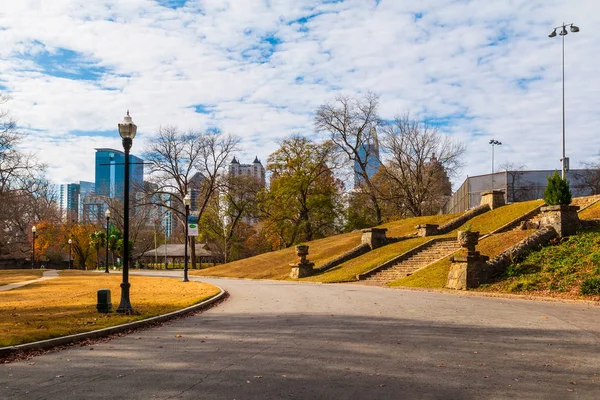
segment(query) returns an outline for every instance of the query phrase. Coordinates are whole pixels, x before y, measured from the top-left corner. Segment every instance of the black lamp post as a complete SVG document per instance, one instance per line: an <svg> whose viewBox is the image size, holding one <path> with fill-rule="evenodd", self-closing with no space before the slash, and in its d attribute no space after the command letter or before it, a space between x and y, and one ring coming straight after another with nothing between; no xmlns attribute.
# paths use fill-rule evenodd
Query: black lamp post
<svg viewBox="0 0 600 400"><path fill-rule="evenodd" d="M31 268L33 269L35 266L35 241L37 237L37 230L35 225L31 227L32 235L32 251Z"/></svg>
<svg viewBox="0 0 600 400"><path fill-rule="evenodd" d="M73 269L72 256L72 244L73 242L71 238L68 239L69 249L69 269Z"/></svg>
<svg viewBox="0 0 600 400"><path fill-rule="evenodd" d="M569 161L565 154L565 71L564 64L565 54L564 39L568 32L566 27L570 27L570 31L574 33L579 32L579 27L572 24L564 24L554 28L553 30L549 35L550 39L557 36L556 30L561 29L559 34L562 38L562 156L561 160L562 168L562 180L566 179L566 171L568 168Z"/></svg>
<svg viewBox="0 0 600 400"><path fill-rule="evenodd" d="M502 143L494 139L490 139L489 143L492 147L492 164L491 175L492 185L491 189L493 193L494 187L494 146L501 145L502 145Z"/></svg>
<svg viewBox="0 0 600 400"><path fill-rule="evenodd" d="M191 201L191 197L189 191L184 198L185 212L185 234L184 257L184 271L183 282L189 282L188 275L188 235L189 231L188 222L189 212Z"/></svg>
<svg viewBox="0 0 600 400"><path fill-rule="evenodd" d="M123 122L118 125L119 133L122 138L122 143L125 151L124 172L124 212L123 235L123 280L121 284L121 298L120 303L116 311L120 313L129 314L135 313L130 302L129 264L129 214L130 164L129 155L133 140L136 134L137 127L133 122L128 110Z"/></svg>
<svg viewBox="0 0 600 400"><path fill-rule="evenodd" d="M108 207L105 213L106 219L106 230L105 251L105 273L109 273L108 258L108 251L109 225L110 217L111 213L109 208L108 210Z"/></svg>

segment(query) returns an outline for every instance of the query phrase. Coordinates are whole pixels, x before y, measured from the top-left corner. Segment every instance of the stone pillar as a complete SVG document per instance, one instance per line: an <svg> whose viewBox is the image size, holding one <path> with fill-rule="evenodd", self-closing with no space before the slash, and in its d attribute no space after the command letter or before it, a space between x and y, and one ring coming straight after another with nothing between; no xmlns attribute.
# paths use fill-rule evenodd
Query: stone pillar
<svg viewBox="0 0 600 400"><path fill-rule="evenodd" d="M489 270L487 264L489 257L480 255L475 249L478 242L479 232L465 231L458 231L457 240L462 247L467 250L467 256L455 256L450 258L451 265L447 280L446 287L459 290L464 290L476 287L486 282L489 277Z"/></svg>
<svg viewBox="0 0 600 400"><path fill-rule="evenodd" d="M498 190L491 191L481 192L481 200L480 205L488 204L492 210L505 205L504 195L504 191Z"/></svg>
<svg viewBox="0 0 600 400"><path fill-rule="evenodd" d="M487 265L486 263L489 259L489 257L480 255L478 252L464 256L455 256L450 258L452 264L451 265L447 280L446 287L449 288L459 290L465 290L470 288L474 288L487 281L488 277Z"/></svg>
<svg viewBox="0 0 600 400"><path fill-rule="evenodd" d="M308 261L307 258L309 246L305 245L297 245L296 250L297 255L299 258L299 262L290 264L292 268L290 275L291 278L296 279L306 277L312 275L313 271L314 263Z"/></svg>
<svg viewBox="0 0 600 400"><path fill-rule="evenodd" d="M362 230L362 234L361 243L363 244L367 244L373 249L380 247L387 244L386 231L388 230L385 228L368 228Z"/></svg>
<svg viewBox="0 0 600 400"><path fill-rule="evenodd" d="M421 224L416 226L418 236L423 237L434 236L439 234L438 229L439 225L435 224Z"/></svg>
<svg viewBox="0 0 600 400"><path fill-rule="evenodd" d="M541 208L540 226L550 226L554 228L561 238L575 234L581 225L578 215L579 206L559 205L555 205L553 206L546 206Z"/></svg>

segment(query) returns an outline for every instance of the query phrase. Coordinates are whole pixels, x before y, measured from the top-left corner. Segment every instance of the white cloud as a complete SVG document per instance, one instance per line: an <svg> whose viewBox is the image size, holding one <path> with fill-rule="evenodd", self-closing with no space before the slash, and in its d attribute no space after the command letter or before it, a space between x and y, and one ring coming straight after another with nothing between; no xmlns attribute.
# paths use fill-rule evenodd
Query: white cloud
<svg viewBox="0 0 600 400"><path fill-rule="evenodd" d="M336 93L358 93L370 90L381 94L381 114L386 119L409 110L416 117L447 121L441 128L468 143L469 150L463 176L490 172L490 137L505 143L496 153L497 164L510 161L536 169L559 168L561 137L561 38L548 39L550 29L565 20L579 24L582 32L566 36L566 88L567 152L574 167L593 158L600 149L600 136L596 133L600 112L595 104L600 88L595 74L600 44L595 28L600 22L600 6L595 0L558 1L520 0L496 2L435 0L416 2L355 0L340 2L265 0L238 1L211 0L187 1L184 7L173 9L149 0L106 1L58 0L50 2L0 0L0 83L14 97L9 106L24 128L32 133L27 145L51 165L51 178L58 182L93 179L93 147L120 147L116 126L128 108L140 130L133 150L141 154L147 136L161 125L179 125L182 129L216 127L243 137L244 157L251 161L256 154L263 160L276 148L276 141L293 133L312 134L312 113L319 104L333 99ZM96 67L99 77L94 80L77 79L78 69ZM194 113L194 105L207 106L211 114ZM77 58L60 59L66 49Z"/></svg>

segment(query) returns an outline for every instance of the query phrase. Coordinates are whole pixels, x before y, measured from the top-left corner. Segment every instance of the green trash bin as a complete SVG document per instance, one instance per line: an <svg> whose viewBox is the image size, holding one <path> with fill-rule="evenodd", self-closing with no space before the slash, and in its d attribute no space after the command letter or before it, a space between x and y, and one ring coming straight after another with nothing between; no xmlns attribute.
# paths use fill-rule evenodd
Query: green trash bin
<svg viewBox="0 0 600 400"><path fill-rule="evenodd" d="M101 313L108 313L112 312L111 293L110 289L100 289L97 293L97 311Z"/></svg>

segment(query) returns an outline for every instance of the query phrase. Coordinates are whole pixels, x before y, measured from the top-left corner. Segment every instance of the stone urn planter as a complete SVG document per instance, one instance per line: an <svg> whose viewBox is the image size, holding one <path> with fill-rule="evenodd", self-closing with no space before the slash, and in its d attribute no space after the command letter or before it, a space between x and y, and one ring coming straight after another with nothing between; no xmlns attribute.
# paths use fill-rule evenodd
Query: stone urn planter
<svg viewBox="0 0 600 400"><path fill-rule="evenodd" d="M467 231L458 231L457 240L460 246L467 249L469 253L474 253L476 245L478 244L479 232Z"/></svg>
<svg viewBox="0 0 600 400"><path fill-rule="evenodd" d="M296 248L296 253L299 258L300 258L301 262L306 261L306 256L307 258L309 246L307 245L297 245Z"/></svg>

